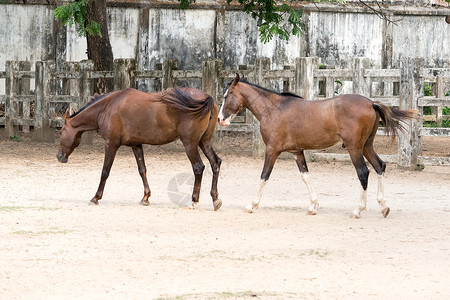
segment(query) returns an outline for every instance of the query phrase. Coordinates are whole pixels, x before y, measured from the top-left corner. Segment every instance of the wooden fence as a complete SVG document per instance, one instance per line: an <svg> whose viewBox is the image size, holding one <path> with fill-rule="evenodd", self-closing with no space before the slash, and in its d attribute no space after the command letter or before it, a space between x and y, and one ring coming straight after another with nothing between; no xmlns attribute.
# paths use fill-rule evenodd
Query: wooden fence
<svg viewBox="0 0 450 300"><path fill-rule="evenodd" d="M56 129L62 126L64 121L62 115L66 108L77 110L84 105L92 94L93 80L100 78L109 78L114 81L114 90L139 86L142 81L155 80L162 89L176 86L179 81L193 80L201 81L201 88L215 97L219 105L223 100L223 94L225 83L235 77L235 73L240 73L254 83L267 87L278 84L278 89L295 93L314 100L333 97L340 88L344 87L350 92L362 95L402 109L417 109L422 112L424 106L434 107L434 120L439 121L446 117L442 115L442 106L450 106L450 97L443 94L450 89L450 69L424 68L424 59L403 57L400 69L374 69L370 67L370 60L366 58L354 58L352 69L320 69L318 58L312 57L296 58L295 64L276 70L271 70L269 58L257 58L254 65L240 66L232 70L225 70L222 60L212 60L204 61L201 70L178 70L178 60L166 60L153 70L137 70L134 59L115 59L115 70L108 72L94 72L92 61L66 62L57 71L55 61L40 61L35 63L35 70L31 72L31 63L26 61L7 61L5 71L0 71L0 80L4 77L5 87L5 95L0 95L0 127L6 136L22 131L32 131L36 140L52 140ZM450 136L450 128L424 128L421 121L412 121L410 132L399 135L398 155L382 155L383 160L397 163L400 168L419 169L421 165L450 165L450 157L422 157L422 136ZM260 135L258 122L249 111L245 111L236 117L231 126L225 128L218 126L217 132L232 131L252 133L253 154L262 154L264 147ZM344 155L309 152L316 160L325 157L340 160L348 160L348 156ZM433 86L434 96L424 96L424 82Z"/></svg>

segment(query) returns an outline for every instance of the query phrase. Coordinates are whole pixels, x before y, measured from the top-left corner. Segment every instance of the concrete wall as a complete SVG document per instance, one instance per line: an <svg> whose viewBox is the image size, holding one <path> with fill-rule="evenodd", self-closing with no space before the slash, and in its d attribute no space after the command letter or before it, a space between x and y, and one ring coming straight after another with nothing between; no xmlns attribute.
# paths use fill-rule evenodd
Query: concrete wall
<svg viewBox="0 0 450 300"><path fill-rule="evenodd" d="M395 24L384 21L362 6L344 6L322 5L318 8L313 5L305 5L305 20L307 27L305 34L299 37L292 37L288 42L274 38L269 44L262 44L259 40L256 22L236 8L228 9L223 0L209 0L183 11L168 2L154 0L150 1L110 1L108 11L110 38L115 58L136 58L139 68L154 68L156 64L168 58L178 59L180 69L199 69L201 61L210 58L223 59L226 67L231 68L240 64L253 64L257 57L269 57L273 68L280 68L284 65L293 63L297 56L318 56L323 64L344 68L350 67L353 57L362 56L371 58L375 67L397 67L402 56L424 57L426 67L446 67L450 53L450 24L445 23L445 15L450 14L450 9L430 7L433 1L420 2L425 5L419 8L420 1L410 1L414 6L393 6L387 12ZM34 5L24 5L19 1L5 1L0 6L0 71L4 70L6 60L29 60L33 63L38 60L75 61L86 59L86 40L77 36L74 28L63 28L53 17L54 6L48 5L46 1L33 1ZM0 93L5 89L0 81ZM391 1L395 5L400 1Z"/></svg>

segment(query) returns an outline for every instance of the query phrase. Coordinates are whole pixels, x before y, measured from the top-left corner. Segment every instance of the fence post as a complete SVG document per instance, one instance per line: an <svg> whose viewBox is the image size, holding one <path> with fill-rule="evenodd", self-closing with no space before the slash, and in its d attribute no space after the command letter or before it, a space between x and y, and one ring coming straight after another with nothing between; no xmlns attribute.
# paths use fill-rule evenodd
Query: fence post
<svg viewBox="0 0 450 300"><path fill-rule="evenodd" d="M371 85L370 78L364 78L364 70L370 68L370 59L366 58L358 57L353 59L353 93L361 95L370 98L371 96Z"/></svg>
<svg viewBox="0 0 450 300"><path fill-rule="evenodd" d="M444 98L445 94L444 93L444 77L442 76L436 76L436 86L435 84L436 92L436 98ZM432 111L434 111L436 116L436 123L437 127L442 127L443 115L443 106L432 107Z"/></svg>
<svg viewBox="0 0 450 300"><path fill-rule="evenodd" d="M315 93L314 88L314 71L319 65L317 57L303 57L295 59L295 93L303 97L308 100L314 100Z"/></svg>
<svg viewBox="0 0 450 300"><path fill-rule="evenodd" d="M223 68L224 64L222 60L217 59L211 60L203 61L202 68L202 90L207 93L213 96L216 101L220 91L220 72Z"/></svg>
<svg viewBox="0 0 450 300"><path fill-rule="evenodd" d="M26 76L28 77L23 77L18 80L19 86L19 95L29 95L30 93L30 77ZM22 114L21 118L24 119L30 119L31 107L31 102L27 101L21 101L19 104L19 115ZM31 69L31 62L29 61L20 61L19 64L19 70L22 71L30 71ZM24 132L28 133L30 130L30 126L26 125L23 125L21 130Z"/></svg>
<svg viewBox="0 0 450 300"><path fill-rule="evenodd" d="M421 70L424 65L424 59L420 58L402 57L400 61L400 67L401 71L400 82L399 109L421 109L418 105L419 98L423 97L423 91L424 81L421 75ZM408 128L408 132L399 132L398 165L399 168L413 170L420 170L420 166L418 163L418 156L422 154L422 138L420 135L420 130L422 126L422 120L413 120L406 123L411 126Z"/></svg>
<svg viewBox="0 0 450 300"><path fill-rule="evenodd" d="M80 71L79 92L78 105L78 109L80 109L86 105L92 95L92 81L88 73L94 70L94 64L92 60L83 60L79 62ZM84 144L92 144L94 135L93 132L86 132L82 134L82 138L81 142Z"/></svg>
<svg viewBox="0 0 450 300"><path fill-rule="evenodd" d="M168 59L170 60L165 60L163 61L163 65L162 72L163 70L162 85L162 89L164 90L166 89L175 87L176 83L176 79L173 76L173 70L177 70L178 68L178 60L174 60Z"/></svg>
<svg viewBox="0 0 450 300"><path fill-rule="evenodd" d="M35 90L36 96L35 119L35 130L34 139L41 141L48 141L53 142L54 138L54 131L51 130L50 126L50 122L48 113L49 107L49 103L48 99L51 94L51 90L52 78L51 73L55 71L55 63L51 61L37 61L35 65L36 74L35 77Z"/></svg>
<svg viewBox="0 0 450 300"><path fill-rule="evenodd" d="M259 85L264 87L269 88L268 84L268 80L264 78L264 76L270 68L270 58L257 58L255 61L254 75L254 79L255 83ZM258 119L254 115L252 124L253 129L252 150L252 155L257 156L263 156L265 149L265 145L262 139L260 128L260 123Z"/></svg>
<svg viewBox="0 0 450 300"><path fill-rule="evenodd" d="M136 86L134 75L133 73L136 69L136 63L135 59L115 59L114 62L114 90L121 90L127 88L135 88Z"/></svg>
<svg viewBox="0 0 450 300"><path fill-rule="evenodd" d="M92 94L92 84L91 79L89 75L89 72L94 70L94 64L92 60L83 60L79 62L80 70L80 76L79 89L80 87L79 96L80 94L79 103L79 108L83 107L88 101L90 98Z"/></svg>
<svg viewBox="0 0 450 300"><path fill-rule="evenodd" d="M19 61L6 61L6 69L5 92L6 96L5 111L5 123L6 133L8 136L13 135L15 131L13 123L14 119L18 117L18 107L17 103L14 99L14 95L18 93L18 80L14 78L14 74L19 71Z"/></svg>
<svg viewBox="0 0 450 300"><path fill-rule="evenodd" d="M314 72L319 66L319 61L317 57L300 57L295 60L295 67L294 84L295 94L299 95L308 100L314 100L315 95L314 86ZM312 161L312 157L313 155L311 150L304 151L305 157L308 162Z"/></svg>

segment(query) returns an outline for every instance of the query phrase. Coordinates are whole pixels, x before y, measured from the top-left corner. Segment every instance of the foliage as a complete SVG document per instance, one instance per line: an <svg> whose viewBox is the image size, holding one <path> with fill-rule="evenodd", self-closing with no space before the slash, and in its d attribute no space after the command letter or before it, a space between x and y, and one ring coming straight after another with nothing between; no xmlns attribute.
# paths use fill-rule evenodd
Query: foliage
<svg viewBox="0 0 450 300"><path fill-rule="evenodd" d="M19 142L19 136L16 134L12 134L14 135L10 135L10 140L14 141Z"/></svg>
<svg viewBox="0 0 450 300"><path fill-rule="evenodd" d="M98 36L102 37L100 29L100 25L96 22L91 20L86 20L87 10L89 0L79 0L59 6L54 11L54 15L56 20L61 20L62 24L71 26L75 24L77 32L79 36L86 36L86 33L93 35L97 34Z"/></svg>
<svg viewBox="0 0 450 300"><path fill-rule="evenodd" d="M288 40L291 35L298 36L304 31L305 25L302 20L303 10L299 8L295 8L295 0L283 0L279 1L271 0L235 0L240 4L243 11L248 14L257 21L260 38L263 43L266 43L276 36L283 40ZM196 0L179 0L181 9L186 9L191 3L195 3ZM340 3L344 4L347 0L308 0L311 2L317 3L319 2ZM234 0L227 0L229 5Z"/></svg>

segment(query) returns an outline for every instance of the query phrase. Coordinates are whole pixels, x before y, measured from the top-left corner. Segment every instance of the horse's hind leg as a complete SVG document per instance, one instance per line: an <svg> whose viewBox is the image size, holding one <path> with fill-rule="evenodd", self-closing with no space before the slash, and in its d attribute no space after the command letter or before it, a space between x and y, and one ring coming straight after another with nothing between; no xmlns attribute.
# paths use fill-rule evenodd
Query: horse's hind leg
<svg viewBox="0 0 450 300"><path fill-rule="evenodd" d="M377 200L382 210L381 210L383 217L387 217L390 211L389 207L386 206L384 196L384 174L386 166L385 162L381 160L379 156L375 152L371 143L370 143L364 147L364 156L369 162L373 167L377 173L378 178Z"/></svg>
<svg viewBox="0 0 450 300"><path fill-rule="evenodd" d="M211 144L211 140L205 141L201 140L199 145L203 152L206 156L210 163L213 174L211 189L210 193L212 198L214 209L216 211L221 207L222 201L218 197L218 190L217 188L219 172L220 172L221 160L214 150Z"/></svg>
<svg viewBox="0 0 450 300"><path fill-rule="evenodd" d="M352 218L360 218L361 211L366 210L367 196L367 188L368 184L369 170L366 164L361 150L352 148L353 147L347 147L349 153L353 164L357 172L358 178L360 182L362 187L360 199L360 206L353 211Z"/></svg>
<svg viewBox="0 0 450 300"><path fill-rule="evenodd" d="M201 186L202 177L203 173L205 167L201 159L198 149L198 144L190 141L186 141L181 138L186 151L186 153L191 163L193 170L195 179L193 191L192 196L192 208L196 208L198 205Z"/></svg>
<svg viewBox="0 0 450 300"><path fill-rule="evenodd" d="M137 145L139 146L134 146L132 147L138 167L139 173L142 179L144 187L144 195L140 203L142 205L148 206L150 204L148 200L151 195L151 193L147 179L146 173L147 173L146 167L144 159L144 154L143 150L142 145Z"/></svg>
<svg viewBox="0 0 450 300"><path fill-rule="evenodd" d="M300 172L301 172L302 180L305 184L307 187L310 197L311 204L309 208L308 209L308 214L313 215L317 213L316 209L320 206L317 200L317 195L313 189L309 181L309 174L304 154L304 152L302 151L295 154L293 154Z"/></svg>

